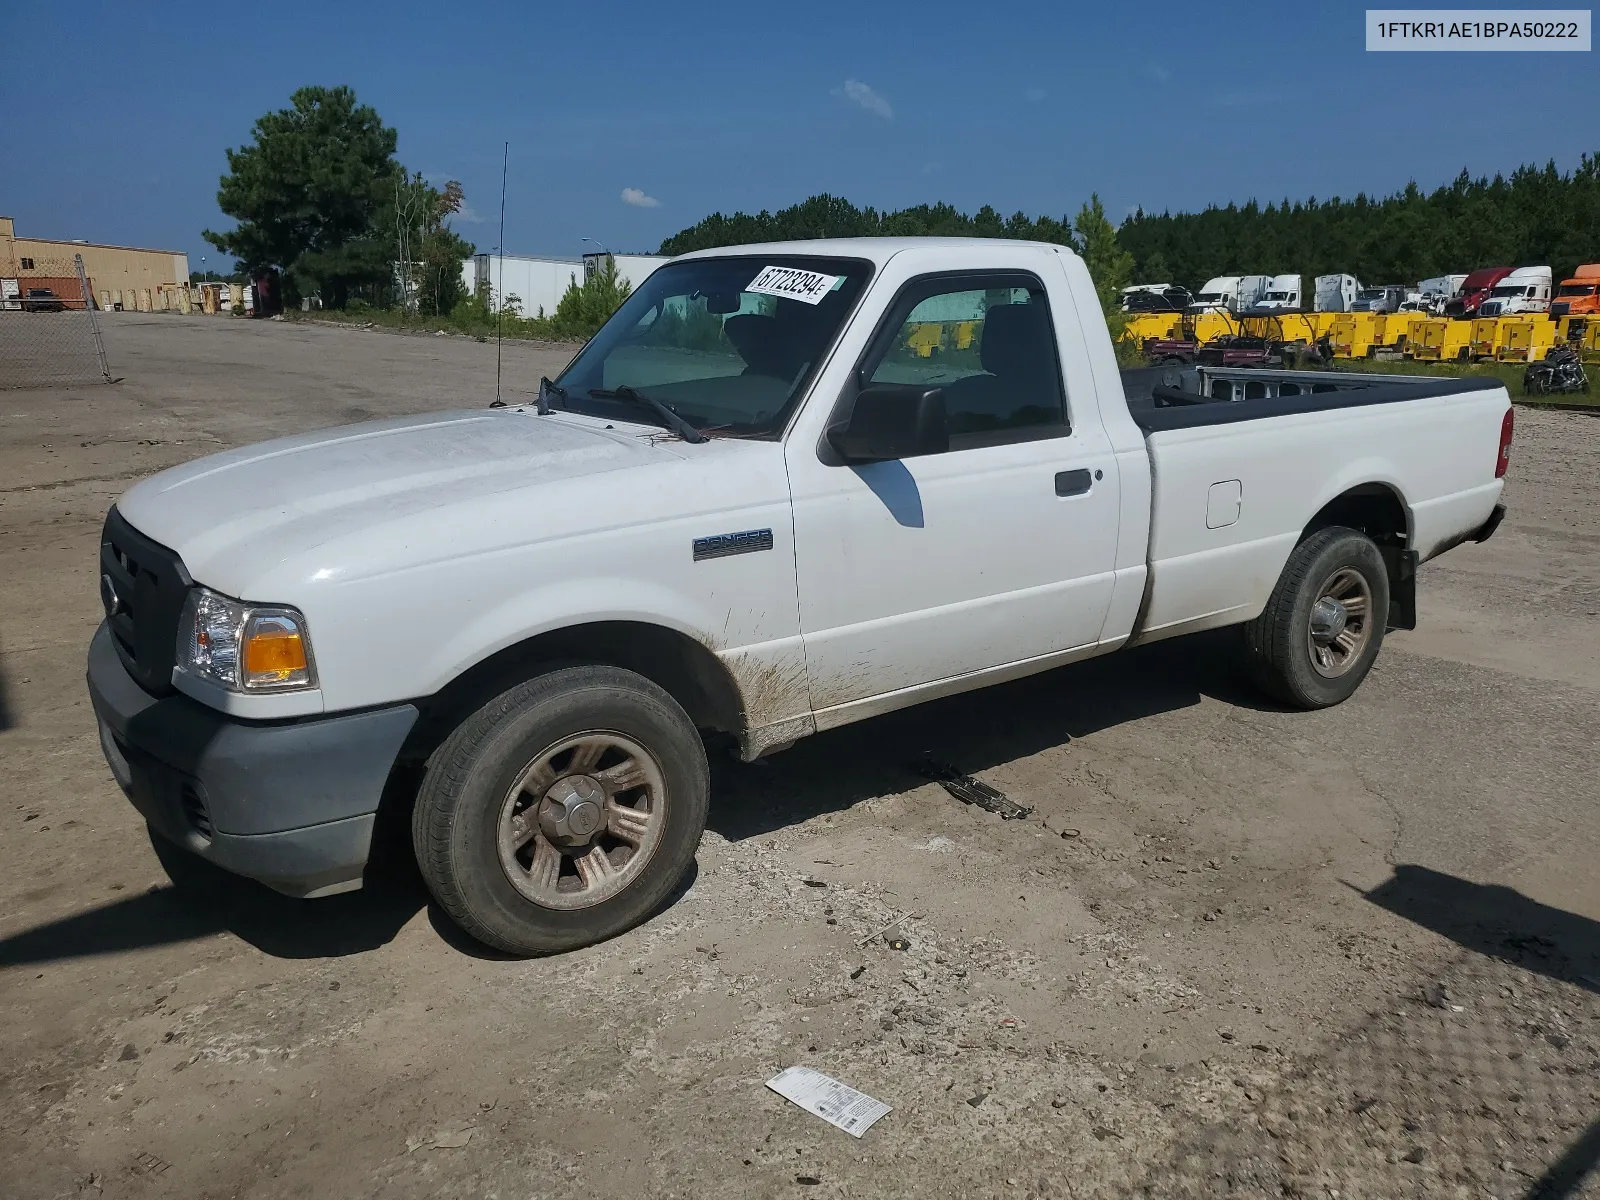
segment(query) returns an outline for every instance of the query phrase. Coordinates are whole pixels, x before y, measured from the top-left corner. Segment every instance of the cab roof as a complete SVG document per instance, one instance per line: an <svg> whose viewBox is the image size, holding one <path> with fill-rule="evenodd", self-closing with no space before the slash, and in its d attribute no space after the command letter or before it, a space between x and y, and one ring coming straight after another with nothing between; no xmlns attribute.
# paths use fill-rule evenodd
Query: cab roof
<svg viewBox="0 0 1600 1200"><path fill-rule="evenodd" d="M861 237L787 241L719 247L690 252L675 261L713 257L810 256L852 258L868 260L881 269L895 254L908 250L924 251L989 246L1009 248L1030 247L1068 255L1075 254L1070 247L1054 243L1032 242L1012 239L950 237Z"/></svg>

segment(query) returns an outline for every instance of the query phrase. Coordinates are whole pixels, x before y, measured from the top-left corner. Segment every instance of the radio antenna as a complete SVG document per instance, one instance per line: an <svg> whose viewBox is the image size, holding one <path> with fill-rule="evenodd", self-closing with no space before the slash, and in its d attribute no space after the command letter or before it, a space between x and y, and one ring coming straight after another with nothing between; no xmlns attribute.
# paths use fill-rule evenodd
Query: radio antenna
<svg viewBox="0 0 1600 1200"><path fill-rule="evenodd" d="M499 242L498 246L500 263L499 278L501 297L496 316L497 336L496 363L496 388L495 407L502 406L501 394L504 299L505 282L504 275L504 238L507 170L509 155L509 142L504 143L502 175L502 191L500 211Z"/></svg>

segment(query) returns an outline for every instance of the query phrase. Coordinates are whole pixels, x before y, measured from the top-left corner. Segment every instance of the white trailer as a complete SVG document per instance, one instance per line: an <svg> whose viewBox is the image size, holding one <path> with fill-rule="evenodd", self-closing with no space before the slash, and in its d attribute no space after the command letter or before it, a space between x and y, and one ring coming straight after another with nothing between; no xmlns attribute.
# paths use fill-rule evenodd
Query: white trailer
<svg viewBox="0 0 1600 1200"><path fill-rule="evenodd" d="M491 305L497 308L515 296L519 313L525 317L550 316L569 286L583 283L585 265L582 259L513 255L479 254L466 260L463 266L463 285L470 291L488 288Z"/></svg>

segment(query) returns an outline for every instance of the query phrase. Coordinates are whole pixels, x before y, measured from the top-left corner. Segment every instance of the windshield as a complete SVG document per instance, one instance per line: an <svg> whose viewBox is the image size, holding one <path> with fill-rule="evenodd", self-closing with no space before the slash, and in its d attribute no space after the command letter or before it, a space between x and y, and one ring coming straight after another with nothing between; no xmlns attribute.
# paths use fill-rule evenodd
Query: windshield
<svg viewBox="0 0 1600 1200"><path fill-rule="evenodd" d="M1588 284L1564 284L1559 287L1558 295L1562 297L1577 297L1590 296L1596 294L1596 285Z"/></svg>
<svg viewBox="0 0 1600 1200"><path fill-rule="evenodd" d="M1282 301L1290 299L1292 294L1287 291L1271 291L1266 294L1266 299L1276 301Z"/></svg>
<svg viewBox="0 0 1600 1200"><path fill-rule="evenodd" d="M1196 295L1196 301L1207 302L1216 301L1222 299L1222 293L1218 292L1201 292Z"/></svg>
<svg viewBox="0 0 1600 1200"><path fill-rule="evenodd" d="M628 387L664 404L696 426L754 436L778 436L809 374L827 352L870 275L870 263L852 259L782 256L707 258L668 264L653 272L606 323L556 382L566 395L556 398L560 408L613 419L654 421L645 409L623 397L594 395Z"/></svg>
<svg viewBox="0 0 1600 1200"><path fill-rule="evenodd" d="M1377 288L1375 289L1363 289L1357 293L1357 299L1362 300L1371 300L1383 298L1386 295L1384 289Z"/></svg>

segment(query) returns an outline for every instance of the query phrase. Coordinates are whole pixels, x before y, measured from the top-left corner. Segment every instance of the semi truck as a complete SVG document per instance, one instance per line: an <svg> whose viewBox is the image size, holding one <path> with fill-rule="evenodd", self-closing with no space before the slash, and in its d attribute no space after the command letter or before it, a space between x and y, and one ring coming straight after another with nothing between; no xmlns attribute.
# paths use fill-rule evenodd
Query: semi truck
<svg viewBox="0 0 1600 1200"><path fill-rule="evenodd" d="M1488 299L1493 288L1511 274L1511 268L1507 267L1479 268L1467 275L1454 295L1445 305L1445 315L1458 319L1469 319L1477 316L1480 305Z"/></svg>
<svg viewBox="0 0 1600 1200"><path fill-rule="evenodd" d="M1297 312L1302 309L1301 276L1297 274L1286 274L1269 277L1266 289L1253 306L1253 312Z"/></svg>
<svg viewBox="0 0 1600 1200"><path fill-rule="evenodd" d="M1346 274L1332 274L1317 277L1315 282L1314 303L1316 312L1344 313L1352 311L1357 294L1360 290L1360 283L1354 276Z"/></svg>
<svg viewBox="0 0 1600 1200"><path fill-rule="evenodd" d="M1578 267L1573 277L1563 280L1551 302L1549 311L1552 318L1568 316L1588 316L1600 313L1600 264L1587 264Z"/></svg>
<svg viewBox="0 0 1600 1200"><path fill-rule="evenodd" d="M1243 277L1237 276L1226 276L1210 278L1195 295L1189 309L1193 312L1199 312L1223 310L1230 312L1238 312L1239 305L1240 287Z"/></svg>
<svg viewBox="0 0 1600 1200"><path fill-rule="evenodd" d="M656 268L555 380L522 380L530 400L444 411L312 432L206 456L134 484L108 510L96 567L104 618L88 646L87 685L106 763L167 854L194 857L308 899L361 887L381 810L410 830L410 851L441 910L482 943L519 956L567 950L623 933L665 905L693 863L710 802L709 746L751 761L823 730L1160 639L1231 626L1243 664L1271 697L1297 709L1325 709L1355 694L1392 629L1415 626L1418 566L1497 529L1514 421L1500 381L1169 367L1120 373L1093 282L1081 259L1062 246L965 238L823 240L702 250ZM907 351L905 335L932 311L973 321L972 345L927 359Z"/></svg>
<svg viewBox="0 0 1600 1200"><path fill-rule="evenodd" d="M1544 312L1549 308L1552 286L1552 269L1548 266L1519 267L1509 273L1491 289L1488 297L1482 301L1477 314L1484 317L1505 316Z"/></svg>

